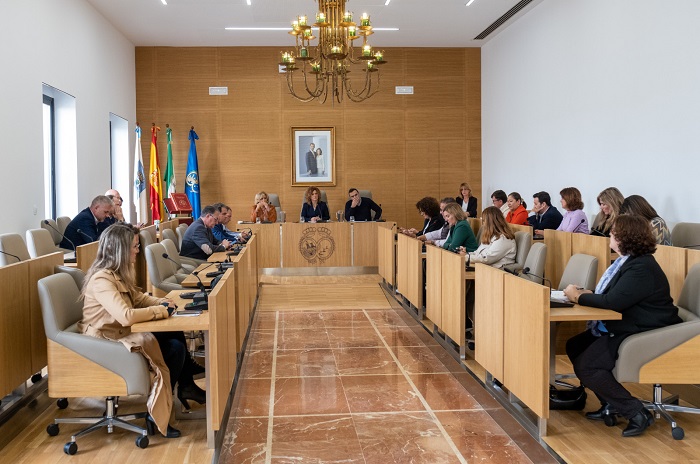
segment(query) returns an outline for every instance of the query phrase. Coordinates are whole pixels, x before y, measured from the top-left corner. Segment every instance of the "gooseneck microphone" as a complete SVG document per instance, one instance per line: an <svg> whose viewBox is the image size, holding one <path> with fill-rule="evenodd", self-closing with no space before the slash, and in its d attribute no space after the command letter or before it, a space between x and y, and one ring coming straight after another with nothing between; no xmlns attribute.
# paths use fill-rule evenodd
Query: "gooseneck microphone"
<svg viewBox="0 0 700 464"><path fill-rule="evenodd" d="M175 264L176 266L176 270L179 270L181 266L180 265L178 262L169 257L168 253L163 253L162 256L163 258L168 260Z"/></svg>
<svg viewBox="0 0 700 464"><path fill-rule="evenodd" d="M530 272L530 267L526 267L522 270L522 274L527 275L529 275L547 282L550 289L550 295L552 290L552 285L550 280L542 276L540 276Z"/></svg>
<svg viewBox="0 0 700 464"><path fill-rule="evenodd" d="M19 262L21 262L22 261L20 257L16 255L0 250L0 253L2 253L6 255L14 257Z"/></svg>
<svg viewBox="0 0 700 464"><path fill-rule="evenodd" d="M515 276L518 276L519 278L520 274L515 270L512 270L504 267L502 270Z"/></svg>
<svg viewBox="0 0 700 464"><path fill-rule="evenodd" d="M64 239L70 243L73 248L74 252L76 248L75 244L62 233L59 230L52 226L48 220L44 220L43 223L55 231Z"/></svg>
<svg viewBox="0 0 700 464"><path fill-rule="evenodd" d="M591 235L596 235L604 237L609 237L607 236L603 233L596 229L591 229Z"/></svg>
<svg viewBox="0 0 700 464"><path fill-rule="evenodd" d="M700 247L700 244L696 245L686 245L681 247L681 248L685 248L687 249L692 248L696 248Z"/></svg>
<svg viewBox="0 0 700 464"><path fill-rule="evenodd" d="M87 239L88 243L94 242L95 241L91 236L84 232L80 229L76 229L77 233L81 234L83 237Z"/></svg>

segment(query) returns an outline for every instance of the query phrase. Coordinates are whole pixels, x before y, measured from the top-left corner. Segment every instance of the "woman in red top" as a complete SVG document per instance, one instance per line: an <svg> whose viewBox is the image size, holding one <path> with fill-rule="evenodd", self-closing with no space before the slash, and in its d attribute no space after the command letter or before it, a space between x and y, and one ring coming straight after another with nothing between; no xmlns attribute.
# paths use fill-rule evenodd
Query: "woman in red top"
<svg viewBox="0 0 700 464"><path fill-rule="evenodd" d="M513 192L508 195L507 203L509 211L506 217L506 222L511 224L528 225L528 214L525 203L519 193Z"/></svg>

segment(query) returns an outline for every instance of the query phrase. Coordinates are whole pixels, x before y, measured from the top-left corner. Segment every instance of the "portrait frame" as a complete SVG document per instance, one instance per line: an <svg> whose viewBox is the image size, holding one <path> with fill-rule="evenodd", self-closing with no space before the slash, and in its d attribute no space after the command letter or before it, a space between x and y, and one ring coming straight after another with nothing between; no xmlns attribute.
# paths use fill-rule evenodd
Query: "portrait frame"
<svg viewBox="0 0 700 464"><path fill-rule="evenodd" d="M292 186L336 186L335 144L335 127L291 127L291 158ZM311 158L311 144L313 144L315 157Z"/></svg>

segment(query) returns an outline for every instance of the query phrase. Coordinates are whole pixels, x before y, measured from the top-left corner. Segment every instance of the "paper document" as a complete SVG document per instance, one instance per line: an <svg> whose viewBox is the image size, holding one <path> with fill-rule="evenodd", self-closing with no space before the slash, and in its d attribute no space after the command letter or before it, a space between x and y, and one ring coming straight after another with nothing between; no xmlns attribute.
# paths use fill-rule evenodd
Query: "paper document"
<svg viewBox="0 0 700 464"><path fill-rule="evenodd" d="M550 301L553 301L563 303L571 303L571 302L566 296L563 291L553 290L552 289L550 297Z"/></svg>

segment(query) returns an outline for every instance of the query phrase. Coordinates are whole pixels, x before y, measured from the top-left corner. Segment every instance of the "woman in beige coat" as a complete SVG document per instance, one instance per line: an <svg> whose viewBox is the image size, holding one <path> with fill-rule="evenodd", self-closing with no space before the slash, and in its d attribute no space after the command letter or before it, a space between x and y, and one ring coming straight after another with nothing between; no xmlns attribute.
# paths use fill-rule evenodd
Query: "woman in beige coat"
<svg viewBox="0 0 700 464"><path fill-rule="evenodd" d="M96 259L87 274L82 295L84 299L83 318L79 325L79 330L87 335L121 342L129 351L140 352L146 358L153 373L152 386L147 405L150 416L147 420L148 431L153 433L154 425L168 438L180 437L180 432L168 424L172 405L172 387L180 380L180 389L194 385L191 375L184 366L187 353L182 333L159 334L158 340L152 333L132 333L130 327L133 323L168 318L175 308L172 300L152 297L139 291L135 284L133 264L139 251L138 230L129 224L119 223L108 227L101 235ZM204 392L200 391L197 400L204 398ZM171 372L177 373L171 382Z"/></svg>

